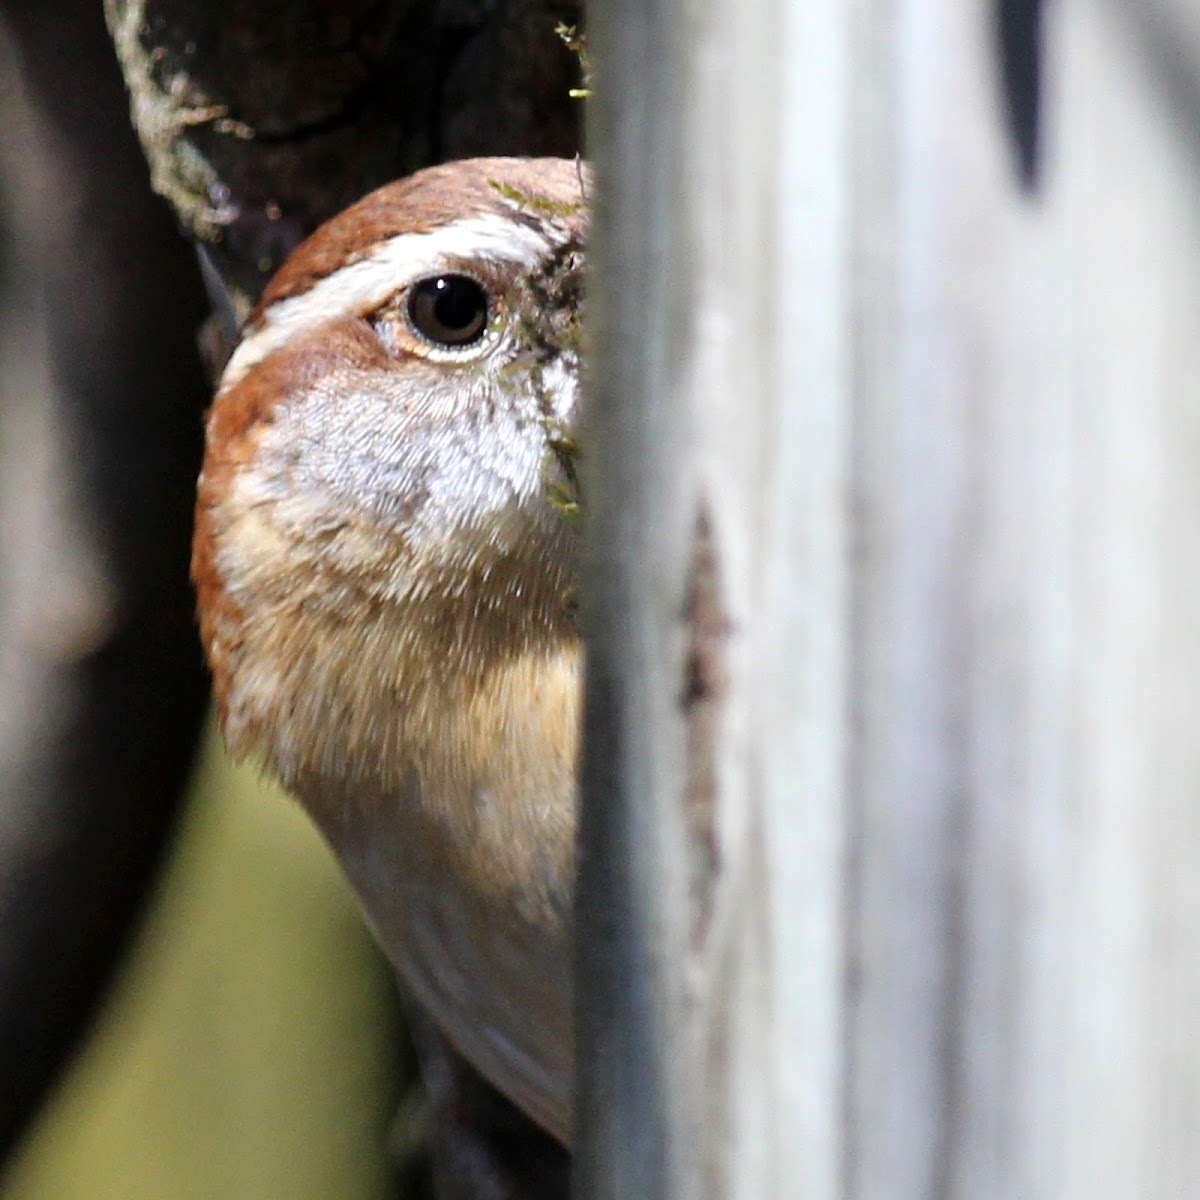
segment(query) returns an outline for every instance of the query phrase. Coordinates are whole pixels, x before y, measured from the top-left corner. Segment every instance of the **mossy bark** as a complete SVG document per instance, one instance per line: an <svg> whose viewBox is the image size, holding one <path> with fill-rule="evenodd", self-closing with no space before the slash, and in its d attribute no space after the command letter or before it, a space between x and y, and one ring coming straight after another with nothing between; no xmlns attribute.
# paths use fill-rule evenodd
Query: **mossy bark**
<svg viewBox="0 0 1200 1200"><path fill-rule="evenodd" d="M429 4L406 0L298 0L105 0L105 13L131 97L131 113L148 160L154 188L171 202L187 232L208 245L216 268L242 304L252 299L298 240L367 190L433 162L479 154L573 154L579 149L579 104L569 93L578 82L578 61L555 31L561 20L578 20L580 6L572 0L518 0Z"/></svg>

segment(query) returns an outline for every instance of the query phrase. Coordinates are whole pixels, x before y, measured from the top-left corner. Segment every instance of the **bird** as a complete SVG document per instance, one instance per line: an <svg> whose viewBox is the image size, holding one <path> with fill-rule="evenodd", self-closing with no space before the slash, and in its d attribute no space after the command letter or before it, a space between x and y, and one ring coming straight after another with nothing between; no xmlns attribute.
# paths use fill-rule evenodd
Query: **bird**
<svg viewBox="0 0 1200 1200"><path fill-rule="evenodd" d="M304 806L341 863L374 934L409 992L466 1060L545 1130L570 1144L573 1082L571 970L577 775L583 658L578 622L580 369L589 175L578 159L478 158L432 166L374 191L326 223L295 249L267 286L222 374L207 418L192 559L200 628L226 744L237 757L256 756Z"/></svg>

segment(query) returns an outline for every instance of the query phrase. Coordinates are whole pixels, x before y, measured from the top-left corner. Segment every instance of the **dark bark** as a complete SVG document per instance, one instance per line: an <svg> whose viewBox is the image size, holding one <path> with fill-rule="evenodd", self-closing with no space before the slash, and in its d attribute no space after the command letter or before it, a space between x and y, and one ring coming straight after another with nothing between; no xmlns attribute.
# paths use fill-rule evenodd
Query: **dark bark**
<svg viewBox="0 0 1200 1200"><path fill-rule="evenodd" d="M579 5L568 0L342 0L106 0L106 11L133 100L133 112L158 190L171 199L188 231L211 245L215 264L243 301L252 300L297 240L366 191L430 163L479 154L574 154L578 148L578 104L568 97L578 66L555 32L557 22L578 20Z"/></svg>
<svg viewBox="0 0 1200 1200"><path fill-rule="evenodd" d="M3 14L12 42L3 52L0 134L0 340L0 540L0 1080L0 1153L10 1146L89 1019L155 872L190 762L207 690L195 636L187 569L190 516L206 390L193 337L204 308L191 253L167 211L145 188L145 167L124 117L126 102L99 11L87 0L61 0L46 5L6 5Z"/></svg>

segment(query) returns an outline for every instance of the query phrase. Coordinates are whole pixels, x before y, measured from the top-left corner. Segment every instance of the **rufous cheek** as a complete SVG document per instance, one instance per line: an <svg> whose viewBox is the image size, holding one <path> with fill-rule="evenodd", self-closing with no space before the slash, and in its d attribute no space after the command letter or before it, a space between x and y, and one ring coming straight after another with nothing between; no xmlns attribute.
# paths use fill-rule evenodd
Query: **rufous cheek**
<svg viewBox="0 0 1200 1200"><path fill-rule="evenodd" d="M583 238L586 168L557 160L480 159L431 169L369 195L301 244L268 287L230 361L208 419L192 561L201 629L226 737L236 754L255 752L312 813L339 854L387 950L410 986L476 1066L559 1137L569 1130L571 1081L570 928L580 647L572 596L577 541L545 503L548 438L569 438L577 385L576 300L553 285ZM406 288L438 271L466 271L519 311L494 310L496 338L473 351L441 353L406 326Z"/></svg>

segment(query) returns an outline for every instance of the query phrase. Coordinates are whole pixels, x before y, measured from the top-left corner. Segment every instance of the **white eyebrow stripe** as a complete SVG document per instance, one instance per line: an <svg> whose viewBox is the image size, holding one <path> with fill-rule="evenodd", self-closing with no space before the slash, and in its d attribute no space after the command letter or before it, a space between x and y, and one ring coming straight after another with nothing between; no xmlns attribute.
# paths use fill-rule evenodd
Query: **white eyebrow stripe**
<svg viewBox="0 0 1200 1200"><path fill-rule="evenodd" d="M425 233L400 233L380 243L367 257L320 279L308 291L274 302L264 312L259 327L240 342L225 368L217 394L225 393L242 379L249 370L301 332L317 326L339 314L359 314L372 311L406 283L446 267L447 258L483 258L533 268L554 244L543 233L511 218L495 213L486 213L455 221Z"/></svg>

